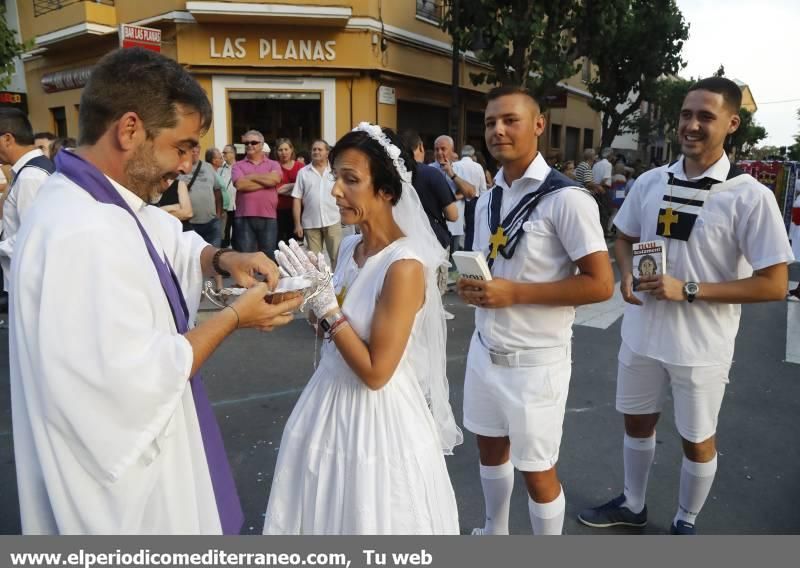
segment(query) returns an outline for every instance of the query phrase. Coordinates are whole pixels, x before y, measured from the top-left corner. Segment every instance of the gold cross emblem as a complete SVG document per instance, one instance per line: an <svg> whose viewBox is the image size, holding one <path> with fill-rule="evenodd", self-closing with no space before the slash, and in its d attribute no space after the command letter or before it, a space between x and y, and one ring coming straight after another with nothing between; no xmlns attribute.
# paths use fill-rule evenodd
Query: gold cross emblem
<svg viewBox="0 0 800 568"><path fill-rule="evenodd" d="M503 227L499 226L494 234L491 236L490 241L491 249L489 257L491 259L496 259L498 252L500 247L506 245L508 241L508 236L505 235Z"/></svg>
<svg viewBox="0 0 800 568"><path fill-rule="evenodd" d="M671 236L671 225L679 222L679 215L673 212L673 209L670 207L666 209L664 214L659 216L658 219L659 223L663 223L664 227L663 236L667 237Z"/></svg>

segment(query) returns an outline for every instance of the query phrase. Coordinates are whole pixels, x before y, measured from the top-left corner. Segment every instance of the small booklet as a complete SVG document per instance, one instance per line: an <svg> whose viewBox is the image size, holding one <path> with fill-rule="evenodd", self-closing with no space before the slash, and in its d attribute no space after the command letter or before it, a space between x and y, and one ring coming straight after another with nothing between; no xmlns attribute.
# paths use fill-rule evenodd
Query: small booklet
<svg viewBox="0 0 800 568"><path fill-rule="evenodd" d="M666 260L665 255L665 244L663 240L650 241L635 243L632 246L633 255L632 260L633 284L633 290L637 290L641 277L657 276L665 273Z"/></svg>
<svg viewBox="0 0 800 568"><path fill-rule="evenodd" d="M453 253L453 258L457 269L461 277L485 281L492 280L492 276L484 254L479 251L458 251Z"/></svg>

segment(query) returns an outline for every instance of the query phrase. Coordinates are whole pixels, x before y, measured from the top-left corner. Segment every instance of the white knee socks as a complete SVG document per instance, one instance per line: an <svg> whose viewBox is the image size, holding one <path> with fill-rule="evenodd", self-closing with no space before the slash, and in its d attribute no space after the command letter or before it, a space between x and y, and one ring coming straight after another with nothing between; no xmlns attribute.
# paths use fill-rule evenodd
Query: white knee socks
<svg viewBox="0 0 800 568"><path fill-rule="evenodd" d="M679 496L679 506L673 523L682 520L693 525L709 494L714 480L717 467L717 457L715 453L714 459L704 463L693 462L684 457L681 470Z"/></svg>
<svg viewBox="0 0 800 568"><path fill-rule="evenodd" d="M634 513L640 513L646 504L646 491L650 469L654 459L656 444L655 432L650 438L634 438L625 434L623 454L624 460L624 484L625 506Z"/></svg>
<svg viewBox="0 0 800 568"><path fill-rule="evenodd" d="M480 465L480 474L485 503L485 524L482 534L491 535L506 535L510 533L508 528L510 504L514 481L514 468L510 461L498 466L490 466Z"/></svg>
<svg viewBox="0 0 800 568"><path fill-rule="evenodd" d="M538 503L534 501L529 497L528 502L529 513L534 535L561 535L563 531L563 527L565 510L565 499L562 487L557 499L547 503Z"/></svg>

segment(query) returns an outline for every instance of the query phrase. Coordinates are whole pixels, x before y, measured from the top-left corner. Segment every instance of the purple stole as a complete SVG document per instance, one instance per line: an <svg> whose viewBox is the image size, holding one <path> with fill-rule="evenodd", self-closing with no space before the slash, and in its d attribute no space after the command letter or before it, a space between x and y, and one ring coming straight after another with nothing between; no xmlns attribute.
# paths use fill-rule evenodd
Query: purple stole
<svg viewBox="0 0 800 568"><path fill-rule="evenodd" d="M59 152L56 158L57 171L79 186L99 202L115 205L127 211L135 221L140 231L157 275L169 303L178 333L183 334L188 331L188 309L178 280L168 261L160 256L139 220L123 198L106 177L96 167L72 152ZM239 534L244 521L244 516L218 425L199 372L190 381L197 416L223 534Z"/></svg>

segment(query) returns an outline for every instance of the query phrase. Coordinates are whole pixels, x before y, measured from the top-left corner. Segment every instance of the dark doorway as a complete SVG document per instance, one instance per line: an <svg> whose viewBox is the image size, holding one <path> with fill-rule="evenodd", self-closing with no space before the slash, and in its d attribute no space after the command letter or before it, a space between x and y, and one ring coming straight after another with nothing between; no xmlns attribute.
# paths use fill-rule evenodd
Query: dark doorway
<svg viewBox="0 0 800 568"><path fill-rule="evenodd" d="M228 93L231 112L232 142L238 143L245 132L252 129L260 131L274 151L274 141L281 137L289 138L297 151L308 150L315 139L321 136L321 94L312 92L268 92L234 91ZM336 141L327 141L332 144Z"/></svg>

